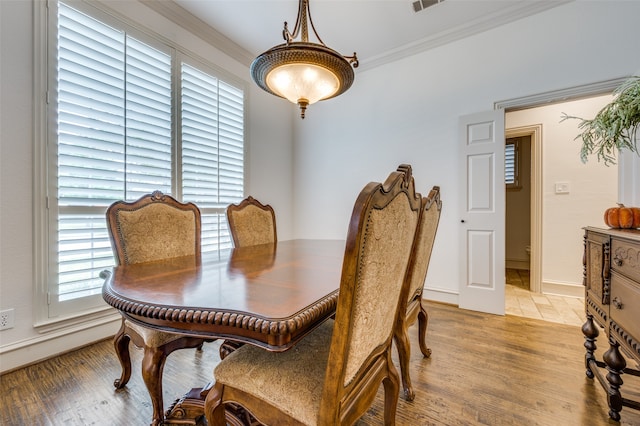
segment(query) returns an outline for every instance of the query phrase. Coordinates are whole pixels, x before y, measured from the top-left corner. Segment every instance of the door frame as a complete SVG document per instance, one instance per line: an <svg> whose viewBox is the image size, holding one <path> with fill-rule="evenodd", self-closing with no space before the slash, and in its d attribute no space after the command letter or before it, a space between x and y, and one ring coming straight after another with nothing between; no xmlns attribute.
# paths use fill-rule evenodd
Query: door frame
<svg viewBox="0 0 640 426"><path fill-rule="evenodd" d="M517 128L505 129L505 138L518 136L531 135L532 149L531 236L531 250L530 268L531 291L542 293L542 185L543 179L542 160L542 125L532 125ZM618 78L546 92L528 96L498 101L494 103L494 109L504 109L505 115L510 112L538 107L554 103L571 101L598 96L611 93L630 77L624 76Z"/></svg>
<svg viewBox="0 0 640 426"><path fill-rule="evenodd" d="M530 136L531 145L531 182L530 207L531 211L530 228L530 291L537 293L542 293L541 272L542 232L542 124L526 126L514 128L505 128L505 139L510 138Z"/></svg>

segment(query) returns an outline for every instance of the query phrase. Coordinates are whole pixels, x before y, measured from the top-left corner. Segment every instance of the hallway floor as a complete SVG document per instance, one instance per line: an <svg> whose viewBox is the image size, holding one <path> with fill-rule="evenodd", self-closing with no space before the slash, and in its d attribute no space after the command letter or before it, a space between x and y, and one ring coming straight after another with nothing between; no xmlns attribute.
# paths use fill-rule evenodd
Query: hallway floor
<svg viewBox="0 0 640 426"><path fill-rule="evenodd" d="M554 295L542 294L533 293L529 291L529 271L525 270L506 269L506 314L529 318L540 319L552 322L580 326L585 322L584 303L584 298L566 297Z"/></svg>

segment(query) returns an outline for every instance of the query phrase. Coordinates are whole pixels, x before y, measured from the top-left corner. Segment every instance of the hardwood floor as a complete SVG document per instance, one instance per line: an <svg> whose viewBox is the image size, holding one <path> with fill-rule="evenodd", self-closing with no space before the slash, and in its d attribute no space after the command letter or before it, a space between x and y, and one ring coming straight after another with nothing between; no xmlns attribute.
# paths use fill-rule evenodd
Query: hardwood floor
<svg viewBox="0 0 640 426"><path fill-rule="evenodd" d="M434 351L430 359L423 359L416 345L417 325L409 329L412 344L411 373L417 398L410 403L400 398L397 414L397 425L416 426L506 425L575 426L618 425L608 419L606 393L597 382L585 377L583 338L579 327L508 315L502 317L462 310L443 304L427 303L430 316L428 344ZM0 425L148 425L152 412L150 401L140 375L141 350L133 350L133 375L125 389L116 392L112 384L120 370L110 339L1 376L0 377ZM212 370L218 359L218 343L205 344L204 351L186 350L178 351L169 356L164 372L164 389L165 407L191 387L203 385L212 378ZM355 425L365 426L382 424L382 394L381 390L372 408ZM624 375L623 395L640 399L640 378ZM640 411L624 407L621 413L623 426L640 425ZM603 338L599 347L607 349Z"/></svg>

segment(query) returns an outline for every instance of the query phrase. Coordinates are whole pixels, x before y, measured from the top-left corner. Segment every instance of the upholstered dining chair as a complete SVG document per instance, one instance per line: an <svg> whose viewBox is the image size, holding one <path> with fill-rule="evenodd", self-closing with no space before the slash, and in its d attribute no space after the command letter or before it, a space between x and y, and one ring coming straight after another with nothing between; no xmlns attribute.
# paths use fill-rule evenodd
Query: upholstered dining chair
<svg viewBox="0 0 640 426"><path fill-rule="evenodd" d="M269 352L251 345L244 345L221 361L214 370L215 384L205 399L205 416L210 426L225 426L225 406L238 404L264 425L351 425L369 409L382 382L385 391L384 414L385 425L394 425L400 383L400 379L391 359L392 341L399 308L400 295L407 284L405 276L419 217L420 197L416 196L410 167L406 166L391 174L383 184L373 182L366 185L360 193L355 203L348 229L335 320L330 319L320 324L291 349L280 353Z"/></svg>
<svg viewBox="0 0 640 426"><path fill-rule="evenodd" d="M108 230L117 265L132 264L155 261L194 254L198 262L201 254L201 216L198 207L192 203L180 203L172 197L155 190L133 202L117 201L107 209L106 217ZM114 386L119 389L126 385L131 375L131 360L129 350L129 340L137 347L144 349L142 365L150 367L142 371L143 379L151 397L154 415L154 424L161 422L163 414L162 373L166 357L175 350L185 348L201 348L205 340L201 338L187 337L141 326L123 316L121 327L114 339L114 346L122 368L121 378L114 380Z"/></svg>
<svg viewBox="0 0 640 426"><path fill-rule="evenodd" d="M237 248L262 245L268 244L274 246L277 242L276 220L274 210L269 204L265 205L250 195L237 204L230 204L226 210L226 215L229 228L235 247ZM242 343L229 340L225 340L220 346L219 350L220 358L224 359L227 355L243 345ZM273 250L275 255L274 247L265 247L260 250ZM231 267L233 267L233 263L234 252L232 252ZM243 265L246 267L251 265Z"/></svg>
<svg viewBox="0 0 640 426"><path fill-rule="evenodd" d="M264 205L250 195L238 204L231 204L227 207L226 212L227 219L235 247L241 247L271 243L277 243L276 219L274 209L269 205Z"/></svg>
<svg viewBox="0 0 640 426"><path fill-rule="evenodd" d="M419 324L418 343L423 356L428 358L431 354L431 350L426 345L426 334L428 322L428 315L423 303L423 290L440 216L442 205L440 197L440 190L439 186L433 186L428 196L422 198L420 218L408 271L406 279L410 282L407 288L407 297L402 298L400 310L406 315L399 315L394 338L399 354L399 361L405 398L410 401L416 397L412 387L409 373L410 345L407 329L418 320Z"/></svg>

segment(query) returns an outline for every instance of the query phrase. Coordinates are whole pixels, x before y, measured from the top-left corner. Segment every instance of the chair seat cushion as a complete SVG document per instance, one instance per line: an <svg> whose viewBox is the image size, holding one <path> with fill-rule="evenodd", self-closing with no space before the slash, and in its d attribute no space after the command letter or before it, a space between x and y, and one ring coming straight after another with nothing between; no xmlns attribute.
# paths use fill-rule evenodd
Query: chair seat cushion
<svg viewBox="0 0 640 426"><path fill-rule="evenodd" d="M315 425L317 421L332 335L334 320L327 320L290 350L280 353L275 353L250 345L245 345L229 355L216 366L214 376L217 382L243 391L268 402L290 416L307 425Z"/></svg>
<svg viewBox="0 0 640 426"><path fill-rule="evenodd" d="M131 321L125 320L125 326L139 335L143 340L146 346L151 347L158 347L178 339L184 336L179 334L169 333L139 325Z"/></svg>

